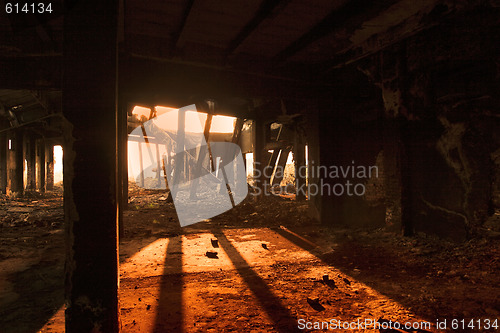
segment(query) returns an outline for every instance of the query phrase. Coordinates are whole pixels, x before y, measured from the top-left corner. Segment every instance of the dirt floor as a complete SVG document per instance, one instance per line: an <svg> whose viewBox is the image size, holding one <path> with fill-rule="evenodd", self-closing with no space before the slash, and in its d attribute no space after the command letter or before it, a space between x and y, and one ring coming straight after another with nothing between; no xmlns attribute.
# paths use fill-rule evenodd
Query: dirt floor
<svg viewBox="0 0 500 333"><path fill-rule="evenodd" d="M353 326L349 329L340 327L336 331L399 332L385 329L391 322L421 324L429 321L432 326L419 331L452 331L452 324L459 325L456 331L495 332L494 328L486 329L487 323L500 325L500 240L495 233L486 233L462 244L455 244L422 235L406 238L380 229L360 230L330 228L320 225L307 217L307 205L287 198L270 197L258 202L250 198L229 212L193 226L180 228L173 204L167 202L163 192L143 190L131 187L129 209L125 214L125 236L120 242L120 300L122 332L263 332L326 331L325 323L332 329L354 323L368 324L378 321L382 329L373 330L373 326ZM0 332L64 332L64 247L62 197L60 191L43 196L33 195L18 200L0 199ZM435 328L437 320L442 326L446 319L447 330ZM467 327L474 318L474 330Z"/></svg>

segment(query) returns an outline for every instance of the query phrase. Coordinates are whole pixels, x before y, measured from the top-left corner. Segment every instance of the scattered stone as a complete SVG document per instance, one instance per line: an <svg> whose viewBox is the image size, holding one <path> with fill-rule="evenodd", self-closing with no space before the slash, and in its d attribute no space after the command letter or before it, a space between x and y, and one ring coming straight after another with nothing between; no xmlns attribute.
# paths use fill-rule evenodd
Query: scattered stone
<svg viewBox="0 0 500 333"><path fill-rule="evenodd" d="M209 258L218 259L219 259L218 257L218 253L214 251L207 251L205 255Z"/></svg>
<svg viewBox="0 0 500 333"><path fill-rule="evenodd" d="M211 243L214 248L219 248L219 244L217 239L211 239Z"/></svg>
<svg viewBox="0 0 500 333"><path fill-rule="evenodd" d="M317 311L321 311L325 310L325 307L320 303L319 298L313 298L307 297L306 299L308 303L311 307Z"/></svg>
<svg viewBox="0 0 500 333"><path fill-rule="evenodd" d="M264 249L268 250L268 248L267 244L263 243L261 244Z"/></svg>

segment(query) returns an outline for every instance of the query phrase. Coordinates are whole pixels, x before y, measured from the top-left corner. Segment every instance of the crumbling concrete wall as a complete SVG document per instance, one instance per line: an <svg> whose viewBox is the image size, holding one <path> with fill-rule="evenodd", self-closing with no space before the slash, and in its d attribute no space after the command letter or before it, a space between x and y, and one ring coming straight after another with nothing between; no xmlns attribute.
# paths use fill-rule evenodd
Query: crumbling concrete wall
<svg viewBox="0 0 500 333"><path fill-rule="evenodd" d="M321 218L323 223L353 227L381 227L385 225L386 205L385 201L383 153L383 128L382 115L383 107L380 90L371 83L357 71L353 70L343 74L345 78L330 100L325 100L320 107L320 119L321 165L327 169L352 167L356 168L356 173L346 172L345 176L341 174L337 177L322 174L321 183L323 189ZM358 192L346 193L348 181L351 185L351 189L358 185ZM372 175L357 174L364 169L368 172L371 167Z"/></svg>
<svg viewBox="0 0 500 333"><path fill-rule="evenodd" d="M379 190L359 198L342 198L324 197L323 220L335 224L381 226L397 231L401 230L407 235L421 232L459 241L466 239L485 223L495 211L500 211L499 191L500 101L498 95L500 84L500 44L499 9L485 6L472 7L449 17L432 27L352 64L373 85L372 90L366 88L366 83L351 72L347 75L339 74L340 89L323 106L320 120L321 146L321 159L323 164L344 164L355 158L360 163L380 165L383 172L380 176L383 186L378 183L373 188ZM377 198L385 210L385 222L381 223L379 215L366 209L371 198Z"/></svg>
<svg viewBox="0 0 500 333"><path fill-rule="evenodd" d="M381 89L387 126L384 143L386 174L387 209L395 209L398 215L397 204L399 200L408 214L407 226L410 232L432 233L455 240L464 240L486 221L491 214L498 209L498 188L495 183L499 168L494 156L500 145L499 135L500 109L498 94L500 90L499 49L498 43L492 42L500 39L500 30L496 19L499 14L497 9L476 7L471 11L458 14L439 25L380 52L358 67ZM394 191L399 185L401 192ZM391 126L392 121L400 125Z"/></svg>

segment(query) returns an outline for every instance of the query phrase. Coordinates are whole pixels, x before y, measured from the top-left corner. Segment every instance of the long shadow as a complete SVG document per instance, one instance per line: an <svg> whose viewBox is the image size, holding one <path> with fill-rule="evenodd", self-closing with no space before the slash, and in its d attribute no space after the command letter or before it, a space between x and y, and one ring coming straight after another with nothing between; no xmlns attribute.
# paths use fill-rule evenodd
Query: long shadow
<svg viewBox="0 0 500 333"><path fill-rule="evenodd" d="M12 332L38 332L50 318L54 316L59 309L64 303L64 254L57 256L51 255L49 260L42 259L40 262L21 272L16 272L7 278L12 282L14 291L17 295L18 299L8 305L8 309L0 309L0 331L5 333Z"/></svg>
<svg viewBox="0 0 500 333"><path fill-rule="evenodd" d="M57 312L64 304L64 265L65 259L64 234L60 233L50 240L54 243L44 251L42 260L23 271L14 273L8 276L8 280L13 284L13 297L18 297L15 301L6 304L5 308L0 305L0 332L4 333L15 332L38 332ZM175 231L165 232L165 236L170 236L170 241L167 247L167 260L165 264L173 268L167 276L163 276L162 286L168 285L169 281L175 287L168 292L169 298L171 293L176 296L169 300L173 307L178 309L179 313L169 314L168 318L157 320L159 326L172 324L174 331L182 332L176 328L177 324L182 322L182 308L180 292L182 288L182 279L180 275L172 274L181 272L182 263L180 253L182 245L180 237L175 237L177 228ZM138 242L134 251L125 256L120 256L120 264L156 240L164 236L156 236L147 242ZM55 237L62 237L56 240Z"/></svg>
<svg viewBox="0 0 500 333"><path fill-rule="evenodd" d="M226 253L239 274L243 279L273 322L276 330L279 332L299 332L297 325L297 318L295 317L283 306L278 297L274 295L270 288L266 283L249 265L224 234L220 228L215 228L210 231L217 237L220 245Z"/></svg>
<svg viewBox="0 0 500 333"><path fill-rule="evenodd" d="M434 302L424 302L423 300L429 297L429 291L417 287L418 279L428 279L428 273L432 272L432 267L425 265L418 265L408 262L396 253L391 253L383 248L374 248L351 241L342 243L332 253L322 254L315 250L308 242L304 242L299 230L291 230L284 228L272 228L272 230L299 247L307 251L328 265L340 270L351 277L356 268L362 271L354 276L356 280L374 289L392 299L407 308L411 308L413 313L433 323L438 318L453 317L450 313L466 309L457 309L457 304L453 303L446 305ZM383 287L389 281L405 282L402 288L403 292L395 290L391 291ZM450 282L445 279L441 279L435 283L445 284ZM474 294L473 284L470 291L470 295Z"/></svg>
<svg viewBox="0 0 500 333"><path fill-rule="evenodd" d="M154 331L159 333L164 332L184 332L183 321L184 314L183 311L183 299L182 295L183 287L182 262L182 235L173 237L170 237L167 247L163 274L160 281L160 290L157 313L155 318Z"/></svg>

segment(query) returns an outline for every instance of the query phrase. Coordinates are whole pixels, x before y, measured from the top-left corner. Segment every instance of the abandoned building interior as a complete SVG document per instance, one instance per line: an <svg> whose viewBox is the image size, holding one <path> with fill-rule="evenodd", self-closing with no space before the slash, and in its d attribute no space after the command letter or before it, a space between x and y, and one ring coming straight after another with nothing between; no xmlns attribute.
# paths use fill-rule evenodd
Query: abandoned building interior
<svg viewBox="0 0 500 333"><path fill-rule="evenodd" d="M244 1L202 0L113 0L12 2L3 2L0 15L0 332L294 332L299 331L448 332L497 332L500 325L500 4L495 0L266 0Z"/></svg>

